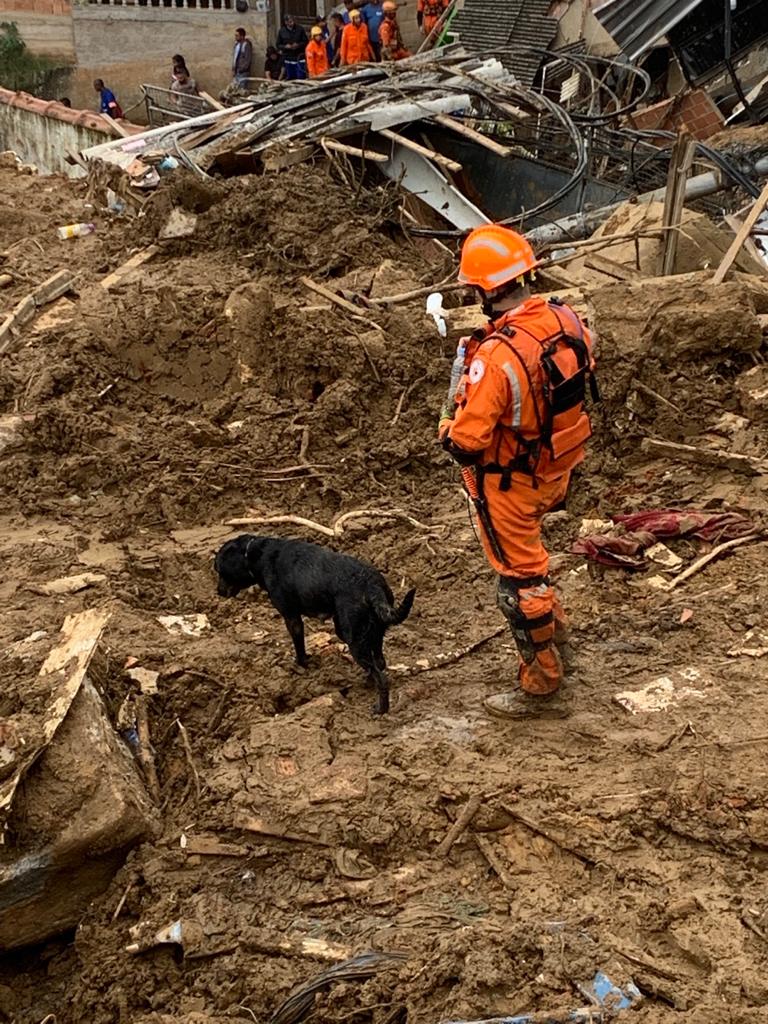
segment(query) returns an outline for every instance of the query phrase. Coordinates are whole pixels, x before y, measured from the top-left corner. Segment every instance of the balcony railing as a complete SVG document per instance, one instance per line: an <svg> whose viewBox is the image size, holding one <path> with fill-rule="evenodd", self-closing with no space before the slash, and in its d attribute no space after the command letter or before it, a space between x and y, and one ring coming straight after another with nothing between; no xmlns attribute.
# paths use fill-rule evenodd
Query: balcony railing
<svg viewBox="0 0 768 1024"><path fill-rule="evenodd" d="M202 10L236 10L235 0L88 0L88 5L119 7L151 7L174 8Z"/></svg>

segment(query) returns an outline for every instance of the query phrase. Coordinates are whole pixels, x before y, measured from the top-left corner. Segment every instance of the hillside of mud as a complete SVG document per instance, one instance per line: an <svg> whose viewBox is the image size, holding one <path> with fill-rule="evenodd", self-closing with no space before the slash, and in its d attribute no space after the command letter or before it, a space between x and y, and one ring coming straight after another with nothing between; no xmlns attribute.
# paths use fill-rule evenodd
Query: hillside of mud
<svg viewBox="0 0 768 1024"><path fill-rule="evenodd" d="M744 399L743 376L764 366L768 286L746 275L713 290L703 277L659 286L610 284L588 296L597 333L604 402L594 413L595 437L564 511L546 523L554 574L573 623L578 660L566 692L572 714L563 721L507 723L487 717L481 701L513 683L514 653L495 606L494 581L474 536L455 470L434 440L452 353L418 302L360 306L357 318L301 284L305 276L356 301L394 295L446 278L453 264L445 250L402 234L396 194L382 188L352 197L321 170L306 166L276 176L207 187L184 179L157 191L138 218L114 218L93 208L85 185L0 171L0 270L14 277L0 299L9 309L37 282L64 266L76 272L76 290L39 316L0 362L0 416L14 420L0 457L3 716L35 712L33 680L67 614L98 605L113 612L92 676L113 717L131 686L124 669L135 664L160 673L149 716L161 789L161 833L132 851L106 894L92 904L75 932L0 959L0 1022L163 1024L269 1021L291 992L342 959L371 950L398 954L370 975L321 985L304 1018L285 1012L276 1021L434 1024L543 1010L561 1014L584 1004L582 989L598 970L641 991L643 1021L756 1022L768 1001L768 902L763 881L768 849L764 656L729 654L749 630L766 629L765 546L744 544L670 593L648 585L657 568L633 573L589 565L570 551L584 520L665 507L742 513L763 528L768 475L653 458L640 447L645 436L765 459L768 417ZM321 623L309 623L310 669L294 669L283 622L255 592L229 602L217 599L211 561L233 518L297 516L329 528L344 513L365 510L329 543L380 567L396 594L417 587L415 611L386 641L393 682L391 715L376 720L358 672ZM632 715L612 698L664 677L694 690L661 712ZM444 858L435 851L465 801L477 793L484 802L471 827ZM178 919L186 926L187 942L126 952L137 927L144 938ZM39 583L85 571L104 577L87 590L63 596L39 594ZM198 215L193 236L164 243L158 237L174 206ZM99 281L149 244L160 248L138 271L107 292ZM168 615L205 616L200 635L172 634L157 620ZM95 219L95 234L65 243L54 236L58 223ZM252 529L323 541L317 529L286 522ZM668 542L686 565L708 549L690 537Z"/></svg>

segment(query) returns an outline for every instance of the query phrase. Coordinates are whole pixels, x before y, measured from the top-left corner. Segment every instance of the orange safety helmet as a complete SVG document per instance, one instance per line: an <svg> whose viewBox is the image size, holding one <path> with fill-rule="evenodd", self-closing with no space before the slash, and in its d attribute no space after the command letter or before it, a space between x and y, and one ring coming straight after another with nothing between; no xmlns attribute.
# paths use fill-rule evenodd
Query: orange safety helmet
<svg viewBox="0 0 768 1024"><path fill-rule="evenodd" d="M383 13L395 13L397 10L397 3L392 0L384 0L384 3L382 5L382 9Z"/></svg>
<svg viewBox="0 0 768 1024"><path fill-rule="evenodd" d="M520 234L501 225L487 224L472 230L465 241L462 248L458 281L490 293L540 265L528 241Z"/></svg>

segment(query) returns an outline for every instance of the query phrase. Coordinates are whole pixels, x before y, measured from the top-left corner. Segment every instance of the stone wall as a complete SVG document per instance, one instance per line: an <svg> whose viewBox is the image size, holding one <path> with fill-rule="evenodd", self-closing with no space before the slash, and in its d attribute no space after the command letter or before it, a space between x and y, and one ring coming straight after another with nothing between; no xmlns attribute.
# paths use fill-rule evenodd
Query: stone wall
<svg viewBox="0 0 768 1024"><path fill-rule="evenodd" d="M113 136L100 117L89 111L68 109L59 103L41 100L23 93L16 93L0 88L0 151L13 150L24 162L34 164L44 173L60 172L72 177L82 176L84 172L79 166L70 164L64 159L67 152L76 152L107 141Z"/></svg>

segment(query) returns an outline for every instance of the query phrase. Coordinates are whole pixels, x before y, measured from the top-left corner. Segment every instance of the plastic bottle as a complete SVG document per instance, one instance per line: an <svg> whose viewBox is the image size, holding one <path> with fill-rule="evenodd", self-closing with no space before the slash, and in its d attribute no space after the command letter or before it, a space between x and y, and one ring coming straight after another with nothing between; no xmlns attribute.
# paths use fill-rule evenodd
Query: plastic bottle
<svg viewBox="0 0 768 1024"><path fill-rule="evenodd" d="M76 223L63 226L57 229L57 234L60 239L66 239L88 235L96 230L95 224L91 223Z"/></svg>

